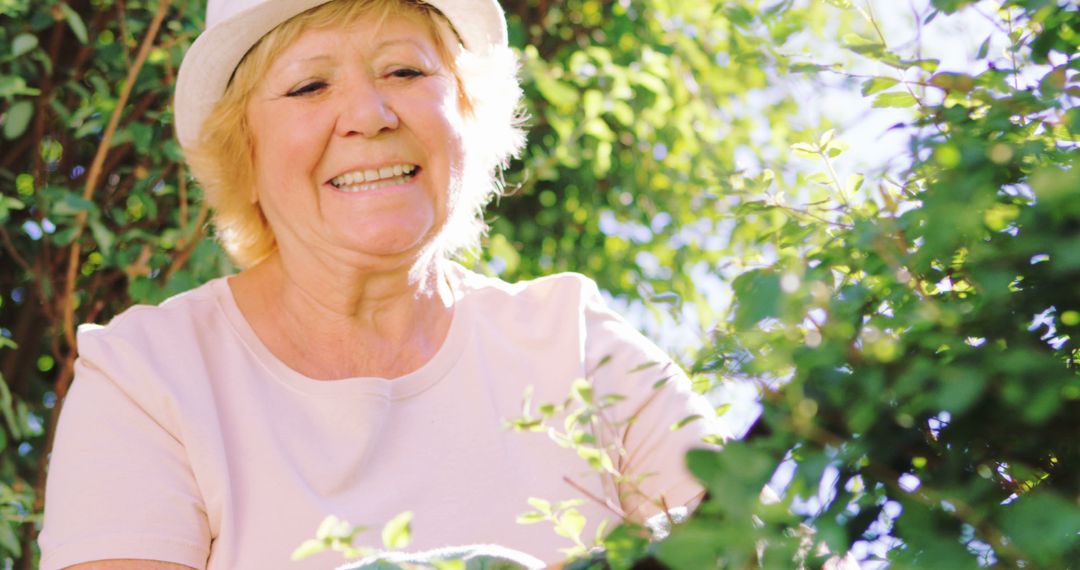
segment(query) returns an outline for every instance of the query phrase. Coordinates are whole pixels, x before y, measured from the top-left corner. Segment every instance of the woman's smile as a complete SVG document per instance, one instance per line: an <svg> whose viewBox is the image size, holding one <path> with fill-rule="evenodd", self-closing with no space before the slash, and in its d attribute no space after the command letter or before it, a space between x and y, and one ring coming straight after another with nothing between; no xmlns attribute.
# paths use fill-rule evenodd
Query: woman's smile
<svg viewBox="0 0 1080 570"><path fill-rule="evenodd" d="M382 188L403 185L419 173L415 165L406 163L402 164L398 163L391 166L354 170L333 178L329 183L337 190L347 193L367 193Z"/></svg>

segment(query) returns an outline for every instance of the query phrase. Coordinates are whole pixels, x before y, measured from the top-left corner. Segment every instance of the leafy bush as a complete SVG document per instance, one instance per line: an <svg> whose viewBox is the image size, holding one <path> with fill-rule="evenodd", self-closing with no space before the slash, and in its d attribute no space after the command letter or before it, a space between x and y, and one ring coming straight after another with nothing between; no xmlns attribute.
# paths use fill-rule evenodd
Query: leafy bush
<svg viewBox="0 0 1080 570"><path fill-rule="evenodd" d="M831 554L852 552L855 559L888 558L891 568L963 568L985 566L1067 569L1080 561L1080 352L1080 188L1079 50L1080 13L1074 4L1016 0L990 15L1012 42L1000 58L979 50L984 69L976 73L937 72L937 61L904 58L890 50L872 13L845 1L830 3L865 15L873 34L846 39L852 51L879 62L887 73L858 79L875 106L913 106L915 119L901 127L910 133L908 165L898 178L843 184L830 164L843 150L827 133L818 141L795 144L793 151L820 161L827 200L793 206L774 196L738 203L735 214L773 216L776 229L761 236L774 250L776 260L740 274L733 282L736 299L732 318L717 332L714 357L724 363L724 376L758 382L765 410L746 438L719 454L693 453L689 465L707 483L711 497L694 518L658 547L658 558L675 568L701 568L714 558L720 567L821 565ZM936 1L926 20L967 7L970 2Z"/></svg>

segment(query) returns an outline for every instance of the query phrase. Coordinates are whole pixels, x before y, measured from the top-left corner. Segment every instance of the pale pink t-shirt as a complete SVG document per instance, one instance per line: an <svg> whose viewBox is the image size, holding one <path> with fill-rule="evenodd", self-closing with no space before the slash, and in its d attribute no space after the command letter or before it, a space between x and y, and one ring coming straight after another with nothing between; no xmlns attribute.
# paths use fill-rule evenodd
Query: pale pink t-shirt
<svg viewBox="0 0 1080 570"><path fill-rule="evenodd" d="M503 422L521 415L524 391L532 385L534 404L564 401L574 380L591 372L598 394L619 393L627 397L611 414L622 418L643 407L643 412L625 434L627 455L617 461L630 475L646 475L642 489L674 506L688 503L701 489L684 468L683 456L712 425L701 420L674 431L672 425L690 414L710 415L710 406L692 393L684 375L652 344L606 307L594 283L578 274L563 274L514 285L452 266L449 273L456 299L453 320L442 348L417 371L391 380L367 377L332 381L315 381L287 367L262 344L239 310L224 277L155 306L135 306L106 326L80 326L76 377L61 415L47 483L44 527L39 540L44 570L100 559L155 559L208 569L327 569L345 561L333 551L292 563L289 556L331 514L370 529L357 536L356 545L379 546L381 525L402 511L414 511L411 549L494 542L552 562L562 559L559 549L572 546L547 524L516 524L532 496L554 501L585 497L563 478L618 505L619 495L610 478L596 474L574 451L558 447L546 434L509 431ZM583 537L590 540L600 520L617 518L605 507L589 499L579 508L588 521ZM630 497L621 507L648 515L655 510ZM652 385L675 374L659 391Z"/></svg>

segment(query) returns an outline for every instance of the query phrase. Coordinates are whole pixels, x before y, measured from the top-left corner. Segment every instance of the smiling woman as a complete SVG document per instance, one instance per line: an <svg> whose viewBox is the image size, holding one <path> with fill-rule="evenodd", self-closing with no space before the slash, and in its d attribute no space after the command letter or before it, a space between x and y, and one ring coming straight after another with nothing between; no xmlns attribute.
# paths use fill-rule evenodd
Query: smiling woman
<svg viewBox="0 0 1080 570"><path fill-rule="evenodd" d="M558 561L565 539L542 527L513 524L532 498L585 499L583 536L592 536L605 518L638 520L692 501L702 492L681 461L687 449L713 431L710 409L666 356L605 306L594 282L570 273L514 284L478 275L449 260L457 250L477 243L483 227L480 211L496 192L498 168L523 144L516 111L520 98L501 10L495 0L249 0L237 2L210 0L208 28L184 59L176 94L177 133L214 209L220 239L244 270L175 297L156 307L133 307L105 326L81 327L76 378L65 403L51 460L41 543L43 567L143 568L148 560L194 568L281 568L327 514L378 525L404 510L414 511L415 548L492 543L529 553L535 566ZM609 459L605 473L593 472L573 450L552 445L543 434L515 434L504 429L528 389L541 402L561 401L587 377L598 400L613 395L588 437ZM324 568L334 563L333 553L305 560L294 567ZM705 418L673 431L688 416Z"/></svg>

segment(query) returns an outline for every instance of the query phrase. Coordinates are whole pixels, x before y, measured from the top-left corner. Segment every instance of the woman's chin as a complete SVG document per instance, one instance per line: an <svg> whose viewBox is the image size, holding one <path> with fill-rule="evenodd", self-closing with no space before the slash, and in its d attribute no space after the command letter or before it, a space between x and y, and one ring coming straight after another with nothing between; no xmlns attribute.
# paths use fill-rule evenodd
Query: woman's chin
<svg viewBox="0 0 1080 570"><path fill-rule="evenodd" d="M432 236L428 232L420 231L404 231L399 227L393 231L381 232L364 231L344 235L338 244L340 248L348 252L353 252L363 258L396 259L416 257L432 240Z"/></svg>
<svg viewBox="0 0 1080 570"><path fill-rule="evenodd" d="M423 242L433 237L438 215L429 200L407 200L388 207L359 208L355 207L329 208L324 207L321 216L322 238L330 247L363 252L378 256L397 255L423 247Z"/></svg>

